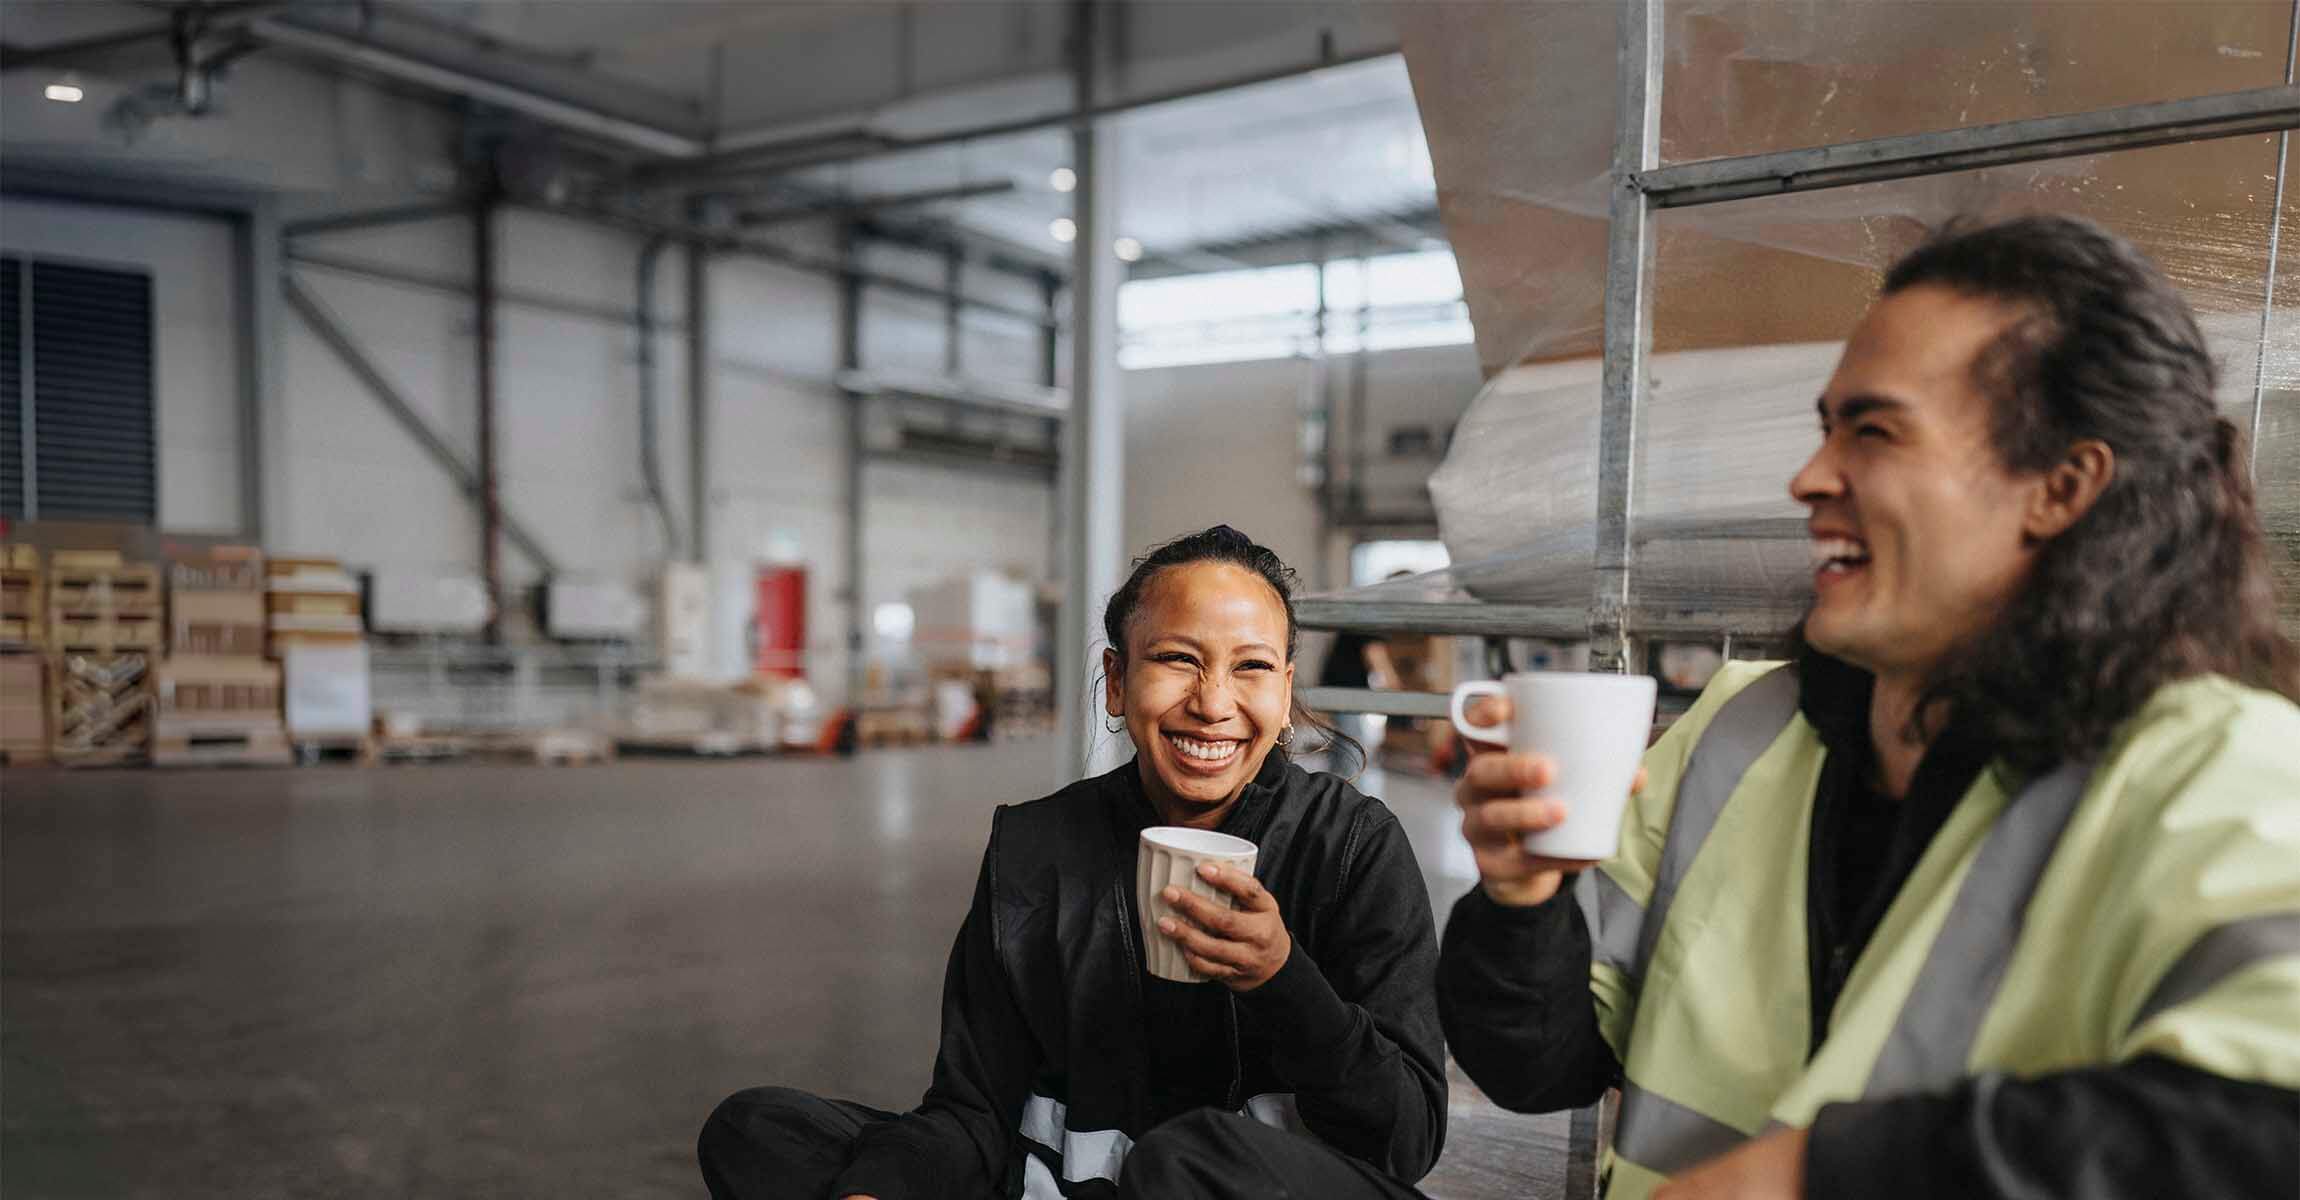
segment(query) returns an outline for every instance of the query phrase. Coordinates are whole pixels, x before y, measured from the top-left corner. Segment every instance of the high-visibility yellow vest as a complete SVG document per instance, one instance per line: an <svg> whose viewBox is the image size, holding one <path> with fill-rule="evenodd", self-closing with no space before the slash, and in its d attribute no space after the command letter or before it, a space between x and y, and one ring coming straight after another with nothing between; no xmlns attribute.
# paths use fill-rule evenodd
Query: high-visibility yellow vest
<svg viewBox="0 0 2300 1200"><path fill-rule="evenodd" d="M1625 1068L1622 1109L1609 1159L1611 1199L1645 1197L1665 1178L1773 1125L1806 1126L1825 1103L1938 1090L1966 1076L2025 1076L2158 1054L2231 1078L2300 1088L2300 706L2215 676L2166 685L2123 727L2101 759L2020 781L1996 766L1981 773L1932 839L1845 981L1824 1043L1811 1058L1806 912L1809 832L1825 746L1798 711L1797 673L1778 664L1729 664L1645 759L1649 784L1625 817L1621 853L1575 885L1593 937L1592 983L1602 1032Z"/></svg>

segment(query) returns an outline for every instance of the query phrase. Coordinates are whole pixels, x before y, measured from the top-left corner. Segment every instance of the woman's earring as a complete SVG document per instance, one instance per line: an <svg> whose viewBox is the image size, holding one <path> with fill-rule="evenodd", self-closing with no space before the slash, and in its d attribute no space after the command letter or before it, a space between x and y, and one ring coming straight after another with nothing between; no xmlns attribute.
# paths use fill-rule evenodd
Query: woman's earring
<svg viewBox="0 0 2300 1200"><path fill-rule="evenodd" d="M1277 744L1280 749L1289 749L1293 740L1294 732L1294 726L1289 722L1282 729L1277 739Z"/></svg>
<svg viewBox="0 0 2300 1200"><path fill-rule="evenodd" d="M1123 732L1125 727L1123 717L1119 716L1106 719L1105 724L1106 731L1113 734Z"/></svg>

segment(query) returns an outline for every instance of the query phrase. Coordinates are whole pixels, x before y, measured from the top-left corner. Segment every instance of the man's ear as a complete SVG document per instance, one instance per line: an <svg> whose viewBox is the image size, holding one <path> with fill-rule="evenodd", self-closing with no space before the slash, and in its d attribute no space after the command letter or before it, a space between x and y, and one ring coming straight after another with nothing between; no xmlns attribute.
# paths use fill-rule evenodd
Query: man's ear
<svg viewBox="0 0 2300 1200"><path fill-rule="evenodd" d="M2095 505L2115 476L2115 456L2111 447L2097 439L2085 439L2074 443L2060 461L2046 470L2030 498L2022 532L2032 543L2049 540L2070 528Z"/></svg>
<svg viewBox="0 0 2300 1200"><path fill-rule="evenodd" d="M1122 685L1123 663L1116 650L1107 648L1102 653L1102 663L1104 679L1106 715L1114 717L1124 716L1123 692Z"/></svg>

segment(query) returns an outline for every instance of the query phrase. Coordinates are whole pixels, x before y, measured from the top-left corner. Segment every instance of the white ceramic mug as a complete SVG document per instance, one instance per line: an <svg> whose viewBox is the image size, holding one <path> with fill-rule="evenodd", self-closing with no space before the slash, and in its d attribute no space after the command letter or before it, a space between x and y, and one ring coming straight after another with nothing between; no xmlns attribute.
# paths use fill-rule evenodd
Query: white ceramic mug
<svg viewBox="0 0 2300 1200"><path fill-rule="evenodd" d="M1567 818L1555 828L1526 836L1525 845L1532 853L1561 859L1606 860L1618 852L1621 824L1634 777L1650 735L1658 690L1651 676L1576 672L1534 672L1509 675L1499 681L1475 681L1458 686L1451 696L1451 720L1464 736L1481 741L1506 744L1512 753L1539 753L1554 763L1553 782L1538 795L1564 801ZM1506 725L1476 726L1465 715L1467 701L1481 695L1506 696L1513 712Z"/></svg>
<svg viewBox="0 0 2300 1200"><path fill-rule="evenodd" d="M1160 898L1164 888L1171 885L1210 899L1222 908L1235 908L1233 897L1197 875L1199 866L1210 862L1251 877L1259 848L1251 841L1220 833L1177 826L1155 826L1143 830L1139 836L1136 899L1147 969L1156 977L1179 982L1204 982L1209 978L1189 968L1180 945L1158 929L1159 919L1170 916L1187 924L1187 918L1176 912Z"/></svg>

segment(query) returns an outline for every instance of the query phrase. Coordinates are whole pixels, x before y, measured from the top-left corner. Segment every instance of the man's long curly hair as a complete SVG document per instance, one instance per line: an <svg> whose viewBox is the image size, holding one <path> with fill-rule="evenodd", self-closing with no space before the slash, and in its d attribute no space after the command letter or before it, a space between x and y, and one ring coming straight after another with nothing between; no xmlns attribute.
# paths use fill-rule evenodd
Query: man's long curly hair
<svg viewBox="0 0 2300 1200"><path fill-rule="evenodd" d="M2065 217L2032 216L1986 225L1952 224L1889 270L1884 294L1927 285L2007 305L2024 314L1975 359L1978 382L1993 402L1992 441L2003 466L2018 473L2047 471L2079 440L2099 439L2114 451L2114 476L2088 513L2038 550L2031 576L1997 623L1939 665L1916 709L1920 723L1943 711L1963 729L1993 742L2011 766L2032 772L2064 759L2093 759L2156 690L2175 680L2211 672L2300 701L2300 651L2278 629L2274 579L2250 480L2245 440L2214 404L2215 368L2189 307L2159 270L2128 242L2089 222Z"/></svg>

